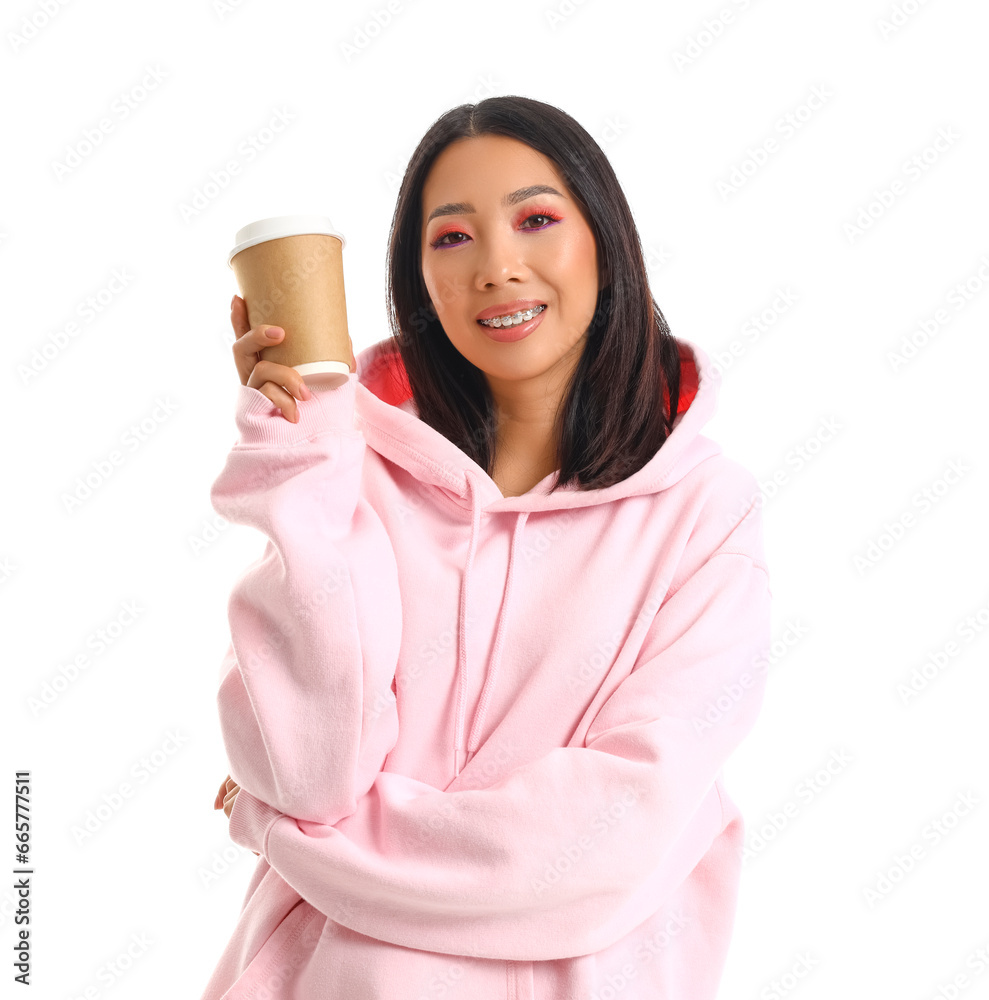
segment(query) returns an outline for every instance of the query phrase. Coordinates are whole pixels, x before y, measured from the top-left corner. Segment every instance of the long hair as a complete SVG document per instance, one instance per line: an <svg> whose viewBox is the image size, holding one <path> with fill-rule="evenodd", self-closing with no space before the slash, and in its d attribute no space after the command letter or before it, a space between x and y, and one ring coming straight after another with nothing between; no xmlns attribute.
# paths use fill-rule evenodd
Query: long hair
<svg viewBox="0 0 989 1000"><path fill-rule="evenodd" d="M500 96L454 107L437 119L422 138L406 167L389 233L387 272L389 324L403 362L420 418L459 447L490 475L493 467L497 424L494 400L483 372L460 354L445 334L427 292L421 270L422 191L431 166L442 151L454 141L489 134L515 138L553 161L586 215L596 243L599 267L598 297L582 354L564 393L555 429L559 471L550 492L566 484L585 491L614 485L644 467L670 435L680 399L680 362L677 344L649 288L641 244L628 203L610 163L591 135L573 118L552 105L520 96ZM663 405L664 387L670 404Z"/></svg>

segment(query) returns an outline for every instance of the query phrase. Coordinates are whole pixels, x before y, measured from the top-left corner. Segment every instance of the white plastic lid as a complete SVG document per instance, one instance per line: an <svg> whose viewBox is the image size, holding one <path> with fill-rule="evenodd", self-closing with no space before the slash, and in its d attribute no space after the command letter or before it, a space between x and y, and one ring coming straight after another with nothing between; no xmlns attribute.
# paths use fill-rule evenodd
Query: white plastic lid
<svg viewBox="0 0 989 1000"><path fill-rule="evenodd" d="M303 381L311 387L322 388L335 388L347 382L351 373L348 363L334 361L320 361L291 366L303 376Z"/></svg>
<svg viewBox="0 0 989 1000"><path fill-rule="evenodd" d="M228 267L232 267L232 258L241 251L256 244L270 240L294 235L313 234L323 234L337 237L345 247L345 240L342 234L335 230L329 217L316 215L286 215L258 220L238 230L235 237L235 246L228 255Z"/></svg>

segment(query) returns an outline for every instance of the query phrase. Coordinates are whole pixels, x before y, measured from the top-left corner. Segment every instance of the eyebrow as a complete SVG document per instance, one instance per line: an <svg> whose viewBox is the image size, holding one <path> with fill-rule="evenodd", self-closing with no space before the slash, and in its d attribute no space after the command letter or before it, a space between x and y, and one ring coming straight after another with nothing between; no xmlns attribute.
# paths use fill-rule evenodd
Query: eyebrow
<svg viewBox="0 0 989 1000"><path fill-rule="evenodd" d="M537 194L552 194L562 197L566 197L550 185L538 184L521 188L508 194L502 199L502 203L507 206L515 205ZM471 214L477 211L475 206L468 202L445 203L435 208L426 220L426 224L438 216L460 214Z"/></svg>

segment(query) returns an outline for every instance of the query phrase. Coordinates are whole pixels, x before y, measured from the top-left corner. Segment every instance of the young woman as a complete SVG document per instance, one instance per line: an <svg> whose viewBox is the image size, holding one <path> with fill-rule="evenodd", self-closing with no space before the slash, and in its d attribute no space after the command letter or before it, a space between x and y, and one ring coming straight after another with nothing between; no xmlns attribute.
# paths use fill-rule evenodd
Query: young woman
<svg viewBox="0 0 989 1000"><path fill-rule="evenodd" d="M585 130L561 110L523 97L497 97L446 112L427 132L408 165L391 228L388 275L393 336L360 352L348 383L336 389L308 389L293 369L258 359L260 349L286 335L271 328L249 329L242 300L233 302L239 436L211 493L221 515L265 533L266 551L236 584L230 603L231 637L217 703L231 771L214 804L229 815L231 839L260 855L235 929L202 999L529 1000L704 1000L715 997L732 930L742 858L743 819L722 785L722 764L752 728L762 700L771 598L754 477L699 431L714 411L717 383L702 349L672 336L652 296L632 215L608 160Z"/></svg>

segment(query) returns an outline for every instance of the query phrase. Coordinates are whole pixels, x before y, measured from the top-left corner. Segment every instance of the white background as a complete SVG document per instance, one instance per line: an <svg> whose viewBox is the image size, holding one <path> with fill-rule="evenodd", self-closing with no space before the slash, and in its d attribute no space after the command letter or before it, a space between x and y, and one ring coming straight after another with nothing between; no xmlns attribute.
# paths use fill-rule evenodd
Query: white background
<svg viewBox="0 0 989 1000"><path fill-rule="evenodd" d="M402 168L425 129L448 108L495 94L524 94L562 107L599 139L624 186L649 257L652 288L674 332L725 361L719 415L704 430L761 479L777 644L761 719L725 772L747 822L750 851L721 995L727 998L937 997L959 975L959 997L987 996L989 978L968 957L988 944L986 658L989 653L985 449L989 276L986 12L976 0L706 3L402 1L383 30L372 25L385 3L176 0L168 4L38 1L4 5L1 73L5 110L0 250L4 294L2 611L5 642L3 781L18 767L32 770L34 996L197 998L233 928L255 857L232 844L212 798L227 770L214 702L227 635L226 599L235 578L260 552L261 538L241 528L215 530L208 492L234 438L228 251L237 228L259 217L296 212L328 213L346 237L347 300L355 352L385 337L385 244ZM126 782L133 793L92 834L73 833ZM10 982L13 892L0 888L4 981ZM81 503L65 503L87 475L97 484ZM61 670L82 653L90 660L71 682ZM117 979L107 968L122 955L129 969ZM1 861L14 868L9 832ZM901 694L916 669L916 696ZM717 35L706 24L730 12ZM96 654L101 628L113 642ZM215 181L231 159L239 171Z"/></svg>

